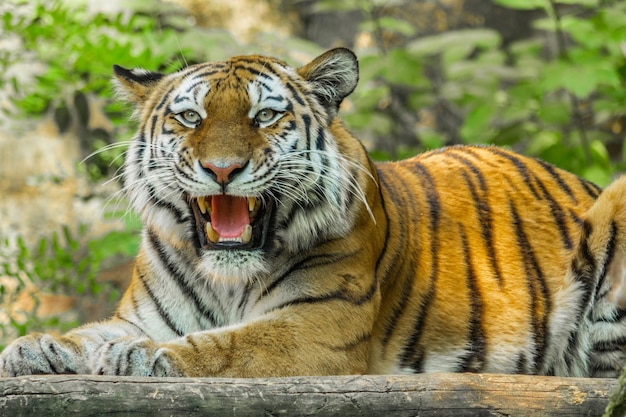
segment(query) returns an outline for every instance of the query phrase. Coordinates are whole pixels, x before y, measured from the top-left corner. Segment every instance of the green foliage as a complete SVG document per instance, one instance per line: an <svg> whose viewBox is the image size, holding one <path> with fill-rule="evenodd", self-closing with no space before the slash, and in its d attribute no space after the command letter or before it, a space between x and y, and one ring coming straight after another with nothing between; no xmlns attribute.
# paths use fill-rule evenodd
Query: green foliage
<svg viewBox="0 0 626 417"><path fill-rule="evenodd" d="M618 387L612 392L610 396L609 403L605 409L602 417L623 417L626 413L626 367L624 367L621 375L618 380Z"/></svg>
<svg viewBox="0 0 626 417"><path fill-rule="evenodd" d="M38 2L30 12L20 9L21 13L5 12L2 18L3 32L18 34L22 45L20 49L5 65L9 65L23 57L27 51L39 61L46 64L46 68L37 78L37 82L29 85L20 85L15 79L0 81L15 83L18 87L19 98L14 99L17 108L26 115L41 114L51 103L77 91L89 91L105 96L109 95L110 77L112 65L118 63L141 66L148 69L160 69L164 64L173 67L181 66L175 55L185 53L176 43L175 32L171 29L157 27L157 21L135 13L127 18L121 13L111 16L100 13L93 15L87 13L83 7L71 8L60 0L50 2Z"/></svg>
<svg viewBox="0 0 626 417"><path fill-rule="evenodd" d="M20 46L15 51L0 53L0 87L13 86L15 93L10 97L13 107L1 109L13 117L31 117L41 115L51 110L59 114L66 114L78 95L92 95L106 100L105 113L114 126L116 137L130 137L132 129L128 122L128 112L124 105L112 99L111 78L114 63L129 68L139 67L149 70L171 72L195 61L218 55L236 44L230 35L193 29L174 6L151 0L125 4L125 12L111 15L103 13L89 13L80 3L57 0L33 2L17 2L0 16L0 32L11 36ZM122 165L125 146L115 146L99 151L105 146L111 144L110 138L101 138L90 134L86 141L95 153L86 160L85 170L93 181L107 177ZM7 69L18 62L31 62L43 65L34 82L22 82Z"/></svg>
<svg viewBox="0 0 626 417"><path fill-rule="evenodd" d="M361 74L360 88L352 96L353 106L345 121L363 137L375 137L377 158L399 158L412 149L413 153L452 143L488 143L510 147L544 159L604 186L617 171L626 168L623 145L616 154L615 148L623 141L625 127L618 122L626 116L626 60L622 47L626 37L626 4L622 2L600 2L596 0L497 0L497 4L514 9L543 11L546 15L533 23L543 35L502 46L500 33L485 28L456 30L414 39L407 37L406 22L396 25L382 24L386 15L393 7L374 0L353 0L346 2L322 0L324 10L345 10L350 7L362 10L365 21L361 28L370 31L377 47L360 54ZM560 16L559 5L567 5L568 15ZM612 133L612 126L617 126L622 132Z"/></svg>
<svg viewBox="0 0 626 417"><path fill-rule="evenodd" d="M138 222L134 219L124 231L112 231L100 238L92 240L85 244L87 227L81 225L75 237L65 225L60 232L41 239L32 247L26 244L22 236L14 239L4 238L0 243L0 274L9 280L0 282L1 310L7 314L0 323L0 341L6 341L8 337L22 336L28 332L39 331L52 327L65 331L79 324L74 320L67 320L61 315L41 316L38 312L41 302L38 297L40 293L31 291L27 294L34 299L32 309L26 311L22 309L16 314L10 313L24 291L34 287L43 293L56 295L90 297L102 296L112 302L119 297L118 291L108 283L98 281L97 277L101 264L108 259L120 255L127 257L133 256L137 252L139 243Z"/></svg>

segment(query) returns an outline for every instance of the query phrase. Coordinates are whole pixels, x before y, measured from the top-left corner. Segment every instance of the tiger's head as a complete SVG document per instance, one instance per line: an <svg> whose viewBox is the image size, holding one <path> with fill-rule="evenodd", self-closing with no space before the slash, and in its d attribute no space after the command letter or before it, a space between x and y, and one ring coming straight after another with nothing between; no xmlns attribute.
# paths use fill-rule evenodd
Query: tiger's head
<svg viewBox="0 0 626 417"><path fill-rule="evenodd" d="M168 75L137 69L130 70L115 66L115 85L120 96L135 105L135 116L141 123L129 149L125 163L125 185L134 208L141 214L145 226L163 238L168 237L178 245L193 244L197 253L198 267L218 279L250 279L269 271L271 259L277 255L305 250L321 240L345 235L352 228L354 200L365 200L357 179L363 172L362 163L354 160L346 154L344 141L348 135L336 116L340 103L357 86L358 66L355 55L347 49L339 48L328 51L303 67L295 69L276 59L262 56L240 56L221 62L211 62L190 66Z"/></svg>

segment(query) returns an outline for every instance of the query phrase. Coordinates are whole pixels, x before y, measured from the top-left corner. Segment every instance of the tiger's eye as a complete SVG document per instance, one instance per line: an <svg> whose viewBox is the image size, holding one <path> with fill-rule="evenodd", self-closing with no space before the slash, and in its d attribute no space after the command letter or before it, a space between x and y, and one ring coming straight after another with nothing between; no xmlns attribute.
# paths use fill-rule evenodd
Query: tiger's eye
<svg viewBox="0 0 626 417"><path fill-rule="evenodd" d="M183 119L191 124L199 124L201 120L201 116L195 111L191 110L187 110L181 113L181 115Z"/></svg>
<svg viewBox="0 0 626 417"><path fill-rule="evenodd" d="M275 117L277 113L277 112L271 109L267 108L260 110L257 114L255 118L259 123L266 123L272 121Z"/></svg>

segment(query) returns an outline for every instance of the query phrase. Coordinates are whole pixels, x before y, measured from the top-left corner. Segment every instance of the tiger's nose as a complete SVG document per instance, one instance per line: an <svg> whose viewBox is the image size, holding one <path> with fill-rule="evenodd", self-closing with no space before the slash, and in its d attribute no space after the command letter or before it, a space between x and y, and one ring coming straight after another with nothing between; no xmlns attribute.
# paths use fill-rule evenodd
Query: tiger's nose
<svg viewBox="0 0 626 417"><path fill-rule="evenodd" d="M226 164L213 163L208 161L202 161L201 165L205 172L212 176L214 180L222 186L226 185L232 181L236 175L240 173L244 169L248 162L242 163L237 162L228 165Z"/></svg>

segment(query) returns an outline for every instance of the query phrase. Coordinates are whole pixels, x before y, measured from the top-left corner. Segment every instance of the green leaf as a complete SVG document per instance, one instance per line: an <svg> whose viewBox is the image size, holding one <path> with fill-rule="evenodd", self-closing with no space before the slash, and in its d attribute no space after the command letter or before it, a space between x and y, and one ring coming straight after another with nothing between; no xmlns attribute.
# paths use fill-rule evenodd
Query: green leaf
<svg viewBox="0 0 626 417"><path fill-rule="evenodd" d="M562 147L562 134L559 132L545 129L547 130L540 130L537 134L533 136L526 150L529 155L545 155L547 151L554 148L558 148Z"/></svg>
<svg viewBox="0 0 626 417"><path fill-rule="evenodd" d="M560 60L547 65L541 81L541 87L548 92L564 88L575 94L577 97L584 98L588 97L600 84L607 84L616 88L620 85L620 79L614 68L612 68L611 63L601 59L593 52L589 53L585 52L580 54L571 54L571 62Z"/></svg>
<svg viewBox="0 0 626 417"><path fill-rule="evenodd" d="M587 7L597 7L599 4L599 0L555 0L555 3L562 4L579 5Z"/></svg>
<svg viewBox="0 0 626 417"><path fill-rule="evenodd" d="M552 101L541 105L537 111L537 115L542 122L549 125L555 125L560 126L569 124L571 119L571 109L569 102L563 101L564 102Z"/></svg>
<svg viewBox="0 0 626 417"><path fill-rule="evenodd" d="M390 83L410 86L413 88L425 87L429 85L427 80L422 73L422 65L421 60L417 59L402 49L395 49L390 52L385 60L380 60L385 63L383 71L381 71L381 75Z"/></svg>
<svg viewBox="0 0 626 417"><path fill-rule="evenodd" d="M416 33L416 29L413 25L408 22L404 20L395 18L390 16L384 16L375 21L366 21L362 23L358 28L362 31L372 32L376 31L378 26L387 31L399 33L406 36L411 36Z"/></svg>
<svg viewBox="0 0 626 417"><path fill-rule="evenodd" d="M362 2L358 0L344 0L340 1L334 0L321 0L313 3L313 11L320 13L332 12L349 11L361 9Z"/></svg>
<svg viewBox="0 0 626 417"><path fill-rule="evenodd" d="M530 10L540 8L544 8L546 0L494 0L495 3L501 6L512 9L523 10Z"/></svg>
<svg viewBox="0 0 626 417"><path fill-rule="evenodd" d="M444 54L448 63L456 60L466 58L476 48L487 49L496 48L500 45L501 39L500 35L496 31L489 29L465 29L461 30L451 31L436 35L428 36L409 42L405 47L406 51L417 57L424 57L439 54Z"/></svg>
<svg viewBox="0 0 626 417"><path fill-rule="evenodd" d="M368 110L370 111L377 107L382 100L389 97L390 91L390 87L387 85L381 85L376 87L372 87L364 91L360 90L358 94L353 98L355 107L359 110Z"/></svg>
<svg viewBox="0 0 626 417"><path fill-rule="evenodd" d="M387 66L386 60L381 56L377 54L365 54L359 57L359 82L361 86L375 79L378 79L385 70L386 70Z"/></svg>
<svg viewBox="0 0 626 417"><path fill-rule="evenodd" d="M424 128L419 130L418 134L420 142L425 149L436 149L442 147L446 142L444 137L440 133L433 129L428 128Z"/></svg>
<svg viewBox="0 0 626 417"><path fill-rule="evenodd" d="M465 118L464 123L460 131L462 137L464 142L469 144L476 143L484 143L484 139L487 132L491 130L491 123L495 108L495 104L492 102L486 102L473 108Z"/></svg>
<svg viewBox="0 0 626 417"><path fill-rule="evenodd" d="M592 165L582 169L581 176L590 181L602 187L606 186L611 182L612 172L606 168L596 165Z"/></svg>

